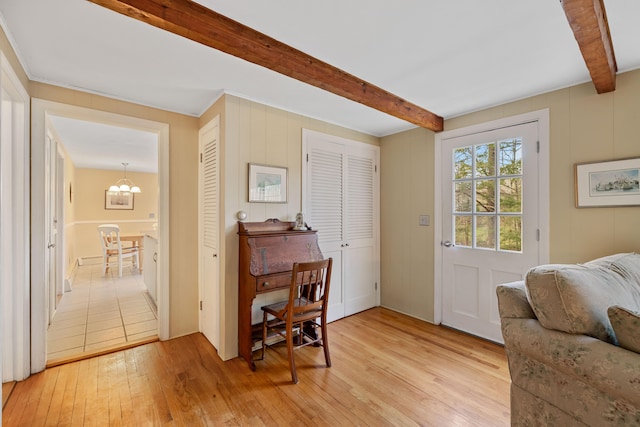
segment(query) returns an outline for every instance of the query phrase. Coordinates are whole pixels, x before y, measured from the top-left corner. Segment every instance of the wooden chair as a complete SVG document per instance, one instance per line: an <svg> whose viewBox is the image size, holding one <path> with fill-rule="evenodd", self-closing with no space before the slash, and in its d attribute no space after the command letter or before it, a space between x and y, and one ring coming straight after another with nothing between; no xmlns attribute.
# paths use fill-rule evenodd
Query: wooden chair
<svg viewBox="0 0 640 427"><path fill-rule="evenodd" d="M113 264L117 264L119 277L122 277L123 269L123 263L126 258L131 258L133 267L138 269L139 263L139 254L138 247L123 247L120 238L119 226L115 224L104 224L97 227L98 229L103 255L103 264L102 275L104 276L108 270L109 266ZM115 258L117 261L111 261L111 258Z"/></svg>
<svg viewBox="0 0 640 427"><path fill-rule="evenodd" d="M327 335L326 321L332 264L332 258L320 261L294 264L293 269L288 300L268 305L262 307L263 313L262 358L264 358L266 345L269 335L269 331L273 331L285 338L286 342L290 369L293 383L299 383L293 354L295 337L297 348L313 344L323 346L324 354L327 368L331 366ZM274 319L268 320L269 314Z"/></svg>

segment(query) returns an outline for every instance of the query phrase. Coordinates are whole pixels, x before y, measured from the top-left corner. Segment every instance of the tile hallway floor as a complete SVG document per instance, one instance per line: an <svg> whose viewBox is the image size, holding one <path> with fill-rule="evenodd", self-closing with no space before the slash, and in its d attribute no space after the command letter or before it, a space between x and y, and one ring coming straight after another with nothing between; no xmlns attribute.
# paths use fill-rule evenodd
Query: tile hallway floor
<svg viewBox="0 0 640 427"><path fill-rule="evenodd" d="M124 269L122 278L117 277L117 269L109 269L106 276L102 277L101 264L79 266L75 274L72 291L65 293L60 301L55 316L47 331L47 361L73 357L141 339L157 336L157 320L155 307L149 302L142 274L129 267Z"/></svg>

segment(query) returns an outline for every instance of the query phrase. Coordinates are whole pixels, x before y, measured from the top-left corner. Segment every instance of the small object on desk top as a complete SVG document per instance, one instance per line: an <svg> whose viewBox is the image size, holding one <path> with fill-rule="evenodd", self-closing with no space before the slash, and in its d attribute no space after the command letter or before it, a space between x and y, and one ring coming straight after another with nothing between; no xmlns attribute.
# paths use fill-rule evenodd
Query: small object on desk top
<svg viewBox="0 0 640 427"><path fill-rule="evenodd" d="M296 214L295 224L293 228L294 231L301 231L306 229L306 228L302 212L300 212Z"/></svg>

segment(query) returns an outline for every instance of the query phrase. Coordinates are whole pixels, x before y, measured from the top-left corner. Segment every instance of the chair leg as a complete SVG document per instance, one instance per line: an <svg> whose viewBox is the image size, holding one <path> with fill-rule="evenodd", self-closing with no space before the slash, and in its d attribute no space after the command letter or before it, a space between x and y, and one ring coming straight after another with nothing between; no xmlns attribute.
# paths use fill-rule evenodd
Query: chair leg
<svg viewBox="0 0 640 427"><path fill-rule="evenodd" d="M286 339L289 362L292 380L294 384L298 384L298 379L296 371L294 356L293 333L293 327L287 327L286 334Z"/></svg>
<svg viewBox="0 0 640 427"><path fill-rule="evenodd" d="M118 256L118 265L119 277L121 278L123 275L123 261L122 256Z"/></svg>
<svg viewBox="0 0 640 427"><path fill-rule="evenodd" d="M266 311L264 311L263 314L263 321L262 342L262 352L260 360L264 360L266 347L266 342L268 329L267 325L268 315Z"/></svg>
<svg viewBox="0 0 640 427"><path fill-rule="evenodd" d="M322 340L322 344L324 352L326 364L327 367L331 367L331 362L328 343L327 334L327 329L326 322L323 321L321 326Z"/></svg>

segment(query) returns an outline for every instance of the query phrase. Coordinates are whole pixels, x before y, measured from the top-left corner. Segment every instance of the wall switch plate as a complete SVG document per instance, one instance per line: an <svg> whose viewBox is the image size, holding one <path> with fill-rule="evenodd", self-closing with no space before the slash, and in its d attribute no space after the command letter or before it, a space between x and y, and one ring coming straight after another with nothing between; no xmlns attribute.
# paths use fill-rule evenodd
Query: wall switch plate
<svg viewBox="0 0 640 427"><path fill-rule="evenodd" d="M155 213L149 213L149 217L150 219L154 219L155 217Z"/></svg>
<svg viewBox="0 0 640 427"><path fill-rule="evenodd" d="M430 216L428 215L420 215L419 220L419 225L422 226L429 226L430 224Z"/></svg>

